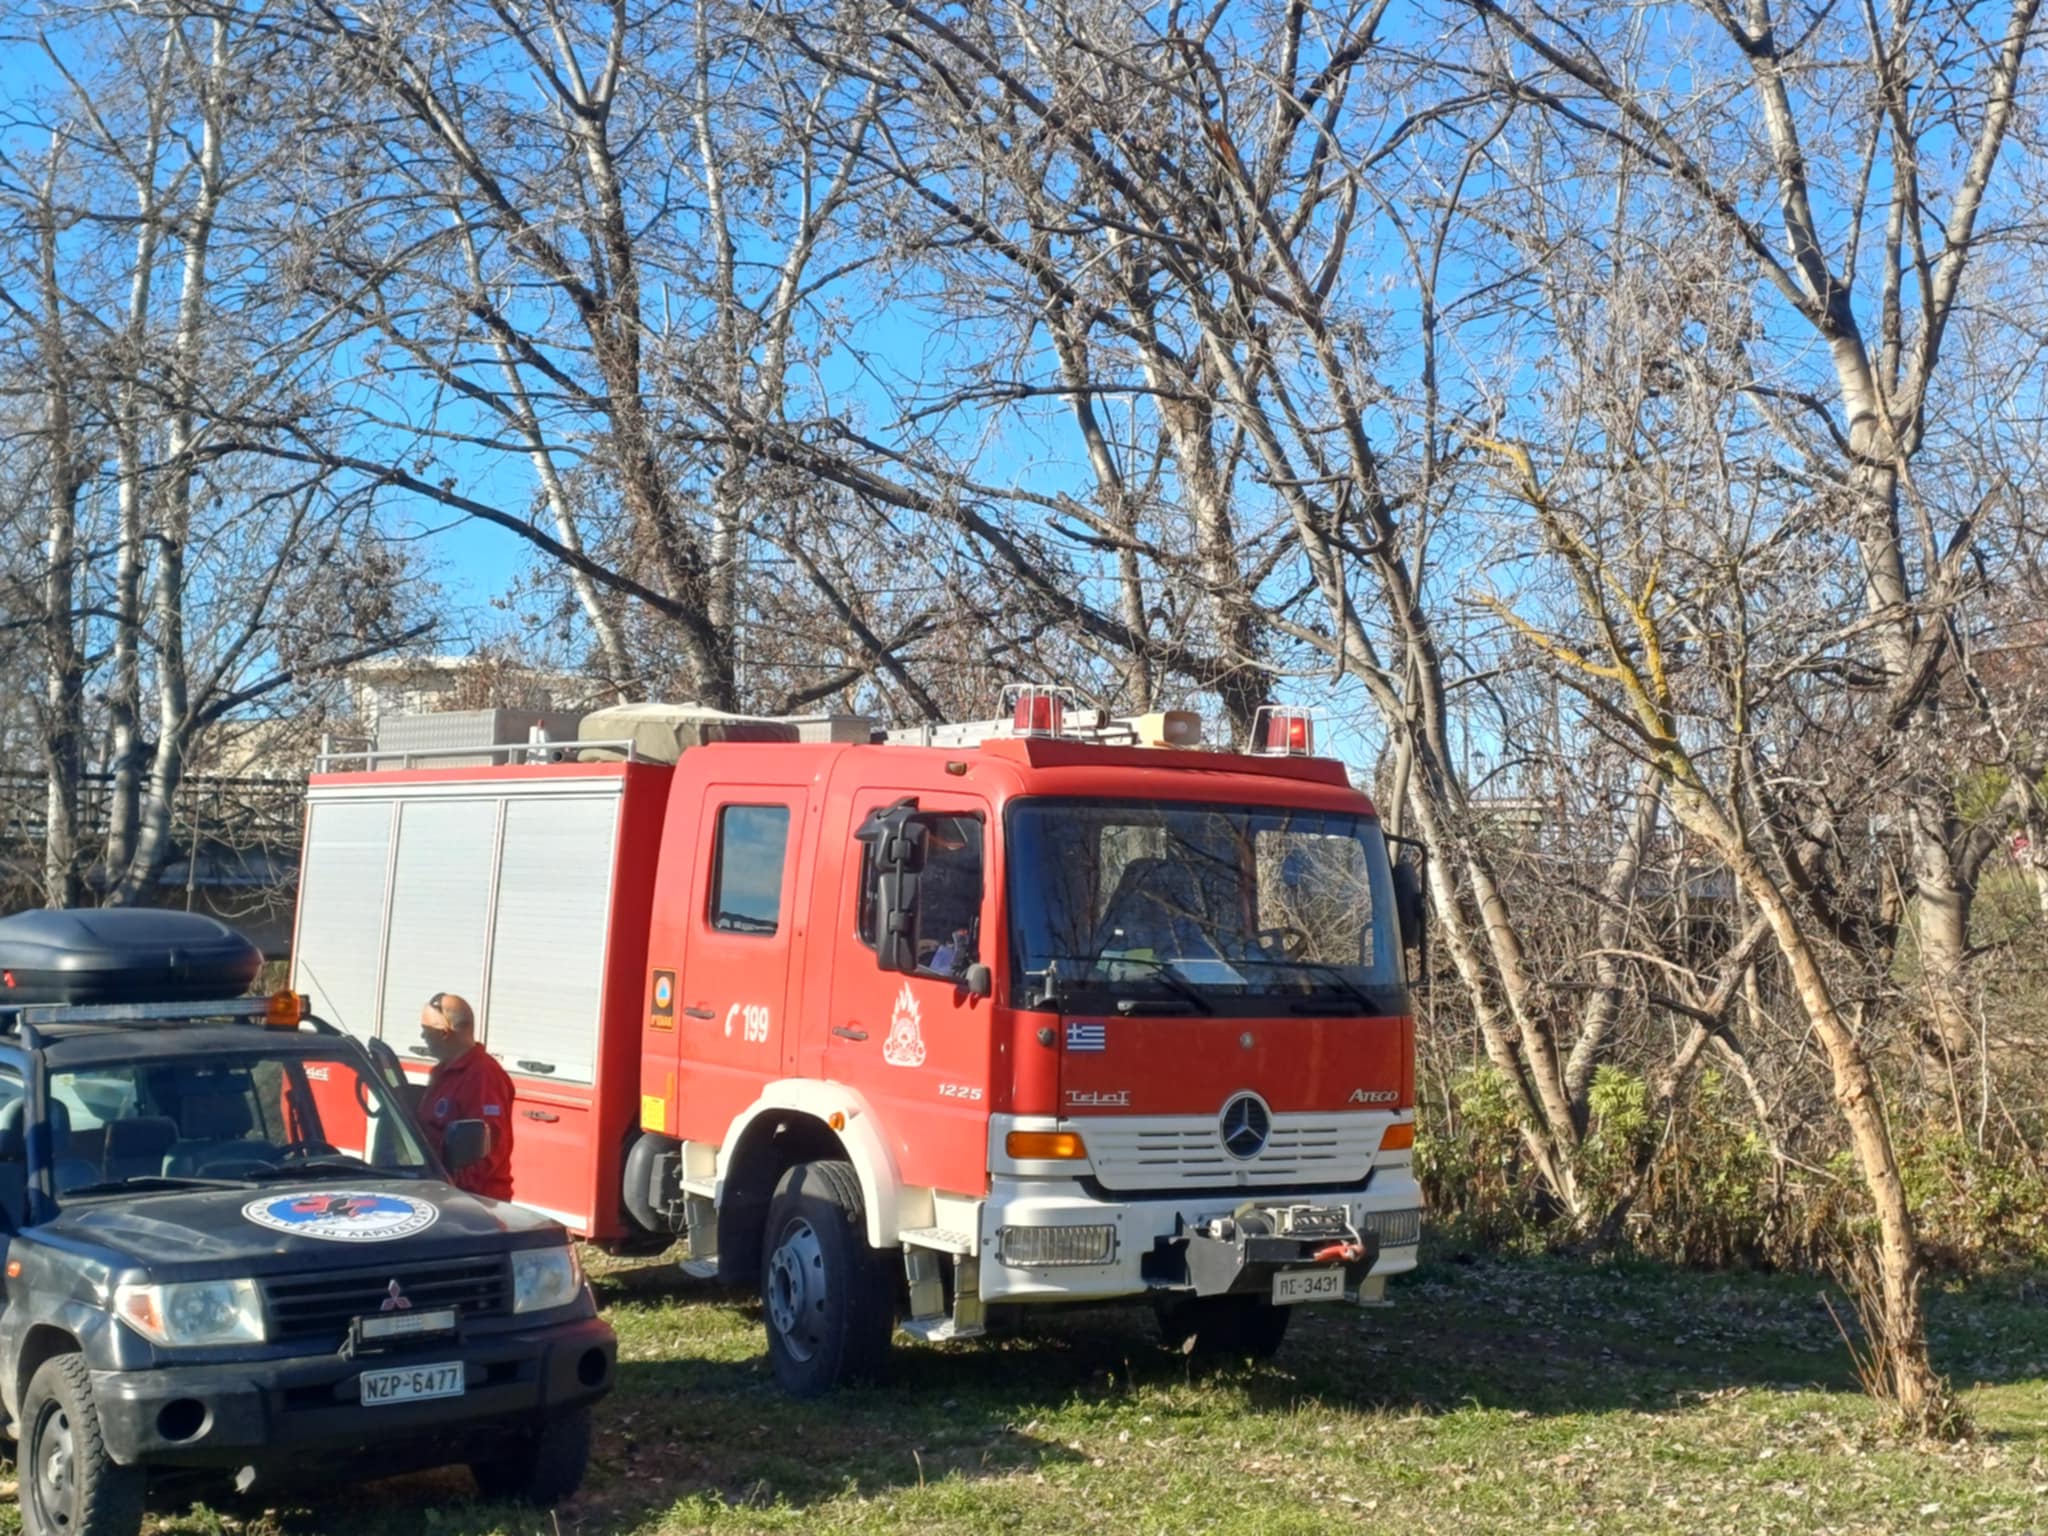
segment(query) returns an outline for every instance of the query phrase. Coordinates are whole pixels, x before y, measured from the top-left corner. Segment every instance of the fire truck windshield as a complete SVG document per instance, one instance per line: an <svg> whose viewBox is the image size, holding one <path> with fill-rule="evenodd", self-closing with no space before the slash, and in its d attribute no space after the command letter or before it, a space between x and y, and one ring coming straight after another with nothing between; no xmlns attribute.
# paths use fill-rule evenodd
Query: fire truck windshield
<svg viewBox="0 0 2048 1536"><path fill-rule="evenodd" d="M1398 1013L1402 976L1387 855L1377 822L1363 816L1288 808L1040 799L1015 802L1007 815L1007 871L1015 1001L1030 1006L1051 993L1068 1009L1252 1013L1286 1011Z"/></svg>

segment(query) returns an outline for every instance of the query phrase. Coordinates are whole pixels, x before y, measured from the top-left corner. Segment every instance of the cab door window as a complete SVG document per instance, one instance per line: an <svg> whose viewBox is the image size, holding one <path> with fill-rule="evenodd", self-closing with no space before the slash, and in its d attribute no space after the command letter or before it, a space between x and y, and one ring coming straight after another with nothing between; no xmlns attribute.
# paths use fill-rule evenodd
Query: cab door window
<svg viewBox="0 0 2048 1536"><path fill-rule="evenodd" d="M777 932L790 818L790 808L784 805L726 805L719 809L708 918L713 929L729 933L771 936Z"/></svg>

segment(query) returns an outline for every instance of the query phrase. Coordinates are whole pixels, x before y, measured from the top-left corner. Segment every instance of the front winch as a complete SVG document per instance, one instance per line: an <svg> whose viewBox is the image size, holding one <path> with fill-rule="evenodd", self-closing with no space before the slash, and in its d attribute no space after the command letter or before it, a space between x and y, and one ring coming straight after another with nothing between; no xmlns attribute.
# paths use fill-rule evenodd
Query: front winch
<svg viewBox="0 0 2048 1536"><path fill-rule="evenodd" d="M1201 1297L1274 1291L1276 1279L1298 1270L1322 1271L1334 1267L1343 1271L1342 1290L1328 1299L1355 1292L1378 1257L1379 1243L1373 1233L1360 1234L1344 1208L1303 1205L1265 1207L1247 1203L1230 1214L1187 1225L1161 1246L1179 1249L1185 1268L1185 1287ZM1304 1289L1301 1300L1313 1294Z"/></svg>

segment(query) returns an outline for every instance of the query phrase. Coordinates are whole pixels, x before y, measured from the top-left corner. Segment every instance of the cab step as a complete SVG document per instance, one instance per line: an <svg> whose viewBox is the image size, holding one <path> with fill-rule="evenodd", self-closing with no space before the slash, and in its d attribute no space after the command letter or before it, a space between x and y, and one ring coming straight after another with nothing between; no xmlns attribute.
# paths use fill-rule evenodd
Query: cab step
<svg viewBox="0 0 2048 1536"><path fill-rule="evenodd" d="M905 1247L912 1247L964 1257L973 1251L972 1233L935 1226L930 1227L899 1230L899 1240Z"/></svg>
<svg viewBox="0 0 2048 1536"><path fill-rule="evenodd" d="M983 1336L987 1329L981 1324L964 1325L953 1317L941 1315L928 1318L905 1318L898 1324L902 1332L924 1343L942 1343Z"/></svg>
<svg viewBox="0 0 2048 1536"><path fill-rule="evenodd" d="M979 1260L956 1252L952 1260L952 1307L947 1310L940 1252L932 1246L905 1246L904 1258L911 1313L898 1324L911 1337L931 1343L978 1337L986 1332L985 1309L979 1295Z"/></svg>

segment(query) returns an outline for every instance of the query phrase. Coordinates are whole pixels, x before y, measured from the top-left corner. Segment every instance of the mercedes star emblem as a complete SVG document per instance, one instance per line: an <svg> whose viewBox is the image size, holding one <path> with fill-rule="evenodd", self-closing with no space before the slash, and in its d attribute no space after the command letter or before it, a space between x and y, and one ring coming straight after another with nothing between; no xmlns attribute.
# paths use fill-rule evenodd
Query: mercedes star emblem
<svg viewBox="0 0 2048 1536"><path fill-rule="evenodd" d="M1219 1130L1223 1146L1233 1157L1243 1160L1254 1158L1263 1150L1271 1130L1271 1115L1265 1103L1255 1094L1243 1093L1232 1098L1223 1109Z"/></svg>

